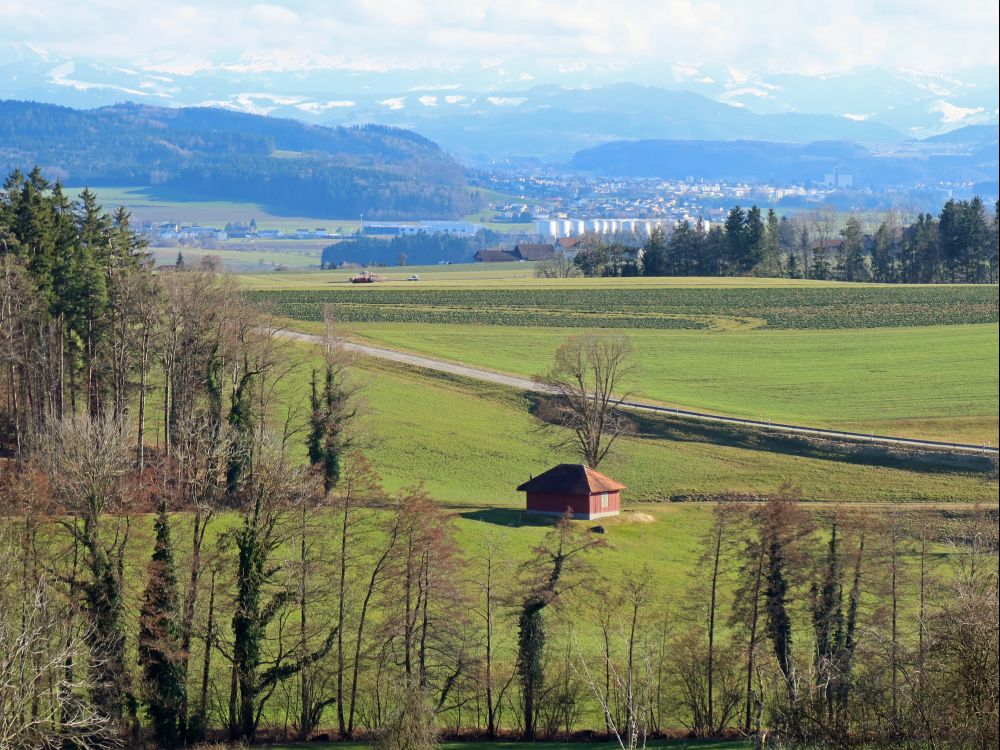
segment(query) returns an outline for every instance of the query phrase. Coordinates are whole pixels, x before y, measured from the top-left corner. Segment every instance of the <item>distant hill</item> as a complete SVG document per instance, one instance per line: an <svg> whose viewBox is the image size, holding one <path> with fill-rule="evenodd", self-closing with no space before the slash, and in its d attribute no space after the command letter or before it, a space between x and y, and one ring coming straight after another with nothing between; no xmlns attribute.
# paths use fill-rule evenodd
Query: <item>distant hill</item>
<svg viewBox="0 0 1000 750"><path fill-rule="evenodd" d="M984 125L969 125L941 134L925 138L923 142L930 143L986 144L997 143L1000 139L1000 127L996 124L986 124Z"/></svg>
<svg viewBox="0 0 1000 750"><path fill-rule="evenodd" d="M40 103L0 100L0 169L5 174L15 168L26 170L38 163L50 177L75 185L155 186L213 199L258 202L275 212L309 216L354 216L362 213L371 218L454 218L474 210L462 168L434 143L410 131L384 126L328 127L213 108L163 108L129 103L85 111Z"/></svg>
<svg viewBox="0 0 1000 750"><path fill-rule="evenodd" d="M568 164L573 170L611 176L645 177L682 179L688 177L716 180L810 184L819 183L835 170L852 176L854 186L881 188L892 186L910 187L935 180L982 182L995 181L1000 158L995 139L992 145L973 142L956 149L949 143L913 142L875 152L859 144L840 141L825 141L802 144L752 141L637 140L612 142L576 153Z"/></svg>
<svg viewBox="0 0 1000 750"><path fill-rule="evenodd" d="M358 98L350 113L419 130L463 158L482 164L507 158L528 157L551 162L563 162L577 150L606 142L624 139L755 139L795 142L824 139L895 143L905 139L897 130L878 122L857 121L834 115L791 113L760 114L717 101L697 93L631 84L619 84L596 88L568 88L546 84L525 90L495 91L487 95L451 90L446 95L410 93L369 103ZM329 118L343 118L348 112L336 111Z"/></svg>

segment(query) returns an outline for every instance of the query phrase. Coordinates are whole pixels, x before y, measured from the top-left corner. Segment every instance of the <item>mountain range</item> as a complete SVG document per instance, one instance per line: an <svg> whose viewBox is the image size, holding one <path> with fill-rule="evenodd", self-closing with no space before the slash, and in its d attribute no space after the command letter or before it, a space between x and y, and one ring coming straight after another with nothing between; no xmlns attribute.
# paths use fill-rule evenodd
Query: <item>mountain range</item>
<svg viewBox="0 0 1000 750"><path fill-rule="evenodd" d="M996 70L971 70L961 76L872 69L837 75L816 76L785 72L762 74L721 65L676 65L671 68L630 71L639 84L620 83L591 74L560 72L557 85L539 85L527 75L522 79L490 69L439 71L278 70L250 65L219 66L190 71L122 67L28 50L0 63L0 98L30 99L81 107L97 107L127 100L165 106L213 106L328 125L354 125L372 122L416 130L466 162L477 164L522 159L561 163L578 150L621 139L751 139L801 143L818 140L848 140L872 143L897 143L938 134L966 125L998 122L998 78Z"/></svg>

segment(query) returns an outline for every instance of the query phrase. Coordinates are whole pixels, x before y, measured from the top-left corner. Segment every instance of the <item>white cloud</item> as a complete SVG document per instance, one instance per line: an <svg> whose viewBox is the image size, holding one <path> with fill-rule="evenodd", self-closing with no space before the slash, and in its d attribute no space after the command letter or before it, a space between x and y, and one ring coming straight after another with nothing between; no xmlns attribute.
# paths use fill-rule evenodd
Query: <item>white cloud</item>
<svg viewBox="0 0 1000 750"><path fill-rule="evenodd" d="M389 98L379 101L378 103L392 110L398 110L405 107L405 97L398 97L394 98Z"/></svg>
<svg viewBox="0 0 1000 750"><path fill-rule="evenodd" d="M418 98L418 102L425 106L436 106L438 102L438 97L431 95L423 95Z"/></svg>
<svg viewBox="0 0 1000 750"><path fill-rule="evenodd" d="M843 113L842 117L847 118L846 119L858 122L865 121L871 118L874 113L866 113L862 114L852 113Z"/></svg>
<svg viewBox="0 0 1000 750"><path fill-rule="evenodd" d="M237 0L154 2L150 0L0 0L0 51L13 45L29 46L51 57L83 57L169 75L183 75L212 70L245 75L265 72L447 70L466 66L495 71L498 79L514 82L550 78L557 71L625 71L634 66L658 66L678 80L705 80L701 71L708 62L727 69L733 89L753 83L756 72L780 70L820 75L870 67L955 72L970 67L997 67L1000 42L998 5L978 0L851 0L822 4L788 0L746 0L737 14L723 0L619 0L613 4L597 0L513 3L501 0L337 0L270 0L248 4ZM938 97L955 88L939 79L922 81Z"/></svg>

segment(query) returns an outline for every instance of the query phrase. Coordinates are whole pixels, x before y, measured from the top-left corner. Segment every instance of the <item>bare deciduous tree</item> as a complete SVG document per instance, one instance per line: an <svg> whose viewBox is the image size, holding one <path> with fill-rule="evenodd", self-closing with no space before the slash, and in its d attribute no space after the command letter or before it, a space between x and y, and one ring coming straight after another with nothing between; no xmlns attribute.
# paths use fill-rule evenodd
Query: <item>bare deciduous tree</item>
<svg viewBox="0 0 1000 750"><path fill-rule="evenodd" d="M21 618L0 617L0 747L22 750L47 750L58 747L72 747L81 750L96 748L107 750L120 747L119 727L88 698L94 691L91 673L68 670L65 665L87 658L81 641L65 638L65 617L53 598L44 580L40 580L32 591L19 591L18 597L30 597ZM8 601L0 581L0 605L5 611L20 610L19 602ZM0 549L0 561L13 561L4 551Z"/></svg>
<svg viewBox="0 0 1000 750"><path fill-rule="evenodd" d="M625 337L603 337L586 335L571 337L556 351L554 364L547 374L536 379L548 391L538 409L538 415L546 429L550 428L557 447L574 447L587 465L595 469L620 437L631 433L634 424L619 408L629 394L622 390L632 370L630 362L632 353L630 341ZM568 436L562 429L571 431Z"/></svg>
<svg viewBox="0 0 1000 750"><path fill-rule="evenodd" d="M545 260L539 262L535 270L535 275L540 278L548 278L552 279L561 278L575 278L583 275L579 267L567 256L564 253L558 252L552 258Z"/></svg>

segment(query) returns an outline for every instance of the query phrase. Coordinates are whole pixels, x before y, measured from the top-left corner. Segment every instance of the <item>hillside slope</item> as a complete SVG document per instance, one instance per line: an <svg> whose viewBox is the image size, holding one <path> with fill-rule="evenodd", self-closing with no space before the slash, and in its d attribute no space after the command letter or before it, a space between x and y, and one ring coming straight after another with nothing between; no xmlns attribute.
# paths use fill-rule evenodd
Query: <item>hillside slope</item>
<svg viewBox="0 0 1000 750"><path fill-rule="evenodd" d="M810 184L820 182L836 169L853 176L853 185L878 188L938 181L995 182L999 159L995 126L985 126L982 130L969 128L967 135L958 134L947 140L911 141L890 149L874 150L857 143L842 141L820 141L806 144L739 140L674 140L654 139L612 142L577 152L570 162L571 169L605 175L665 178L682 178L693 175L710 180L737 180ZM983 138L992 131L993 139Z"/></svg>
<svg viewBox="0 0 1000 750"><path fill-rule="evenodd" d="M75 185L153 186L174 193L260 203L277 212L324 216L331 215L412 218L453 218L469 212L472 198L466 188L463 170L436 144L410 131L373 125L331 128L214 108L164 108L130 104L84 110L31 102L0 101L0 170L27 169L38 163L50 177Z"/></svg>

